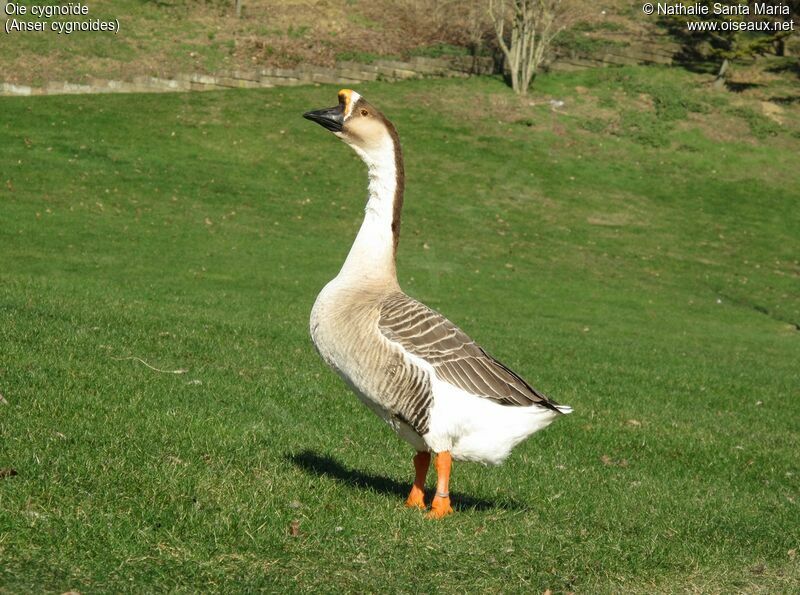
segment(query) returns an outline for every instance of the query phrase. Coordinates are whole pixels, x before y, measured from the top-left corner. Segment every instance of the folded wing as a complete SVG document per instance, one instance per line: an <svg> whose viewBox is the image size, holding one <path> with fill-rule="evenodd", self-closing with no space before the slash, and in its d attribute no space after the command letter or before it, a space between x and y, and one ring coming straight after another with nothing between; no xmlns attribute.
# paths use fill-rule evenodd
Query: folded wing
<svg viewBox="0 0 800 595"><path fill-rule="evenodd" d="M442 315L401 292L397 292L385 299L380 309L379 328L386 338L402 346L407 352L423 359L432 365L438 378L474 395L494 400L503 405L516 406L537 405L560 412L557 404L532 387L519 376L487 353L460 329Z"/></svg>

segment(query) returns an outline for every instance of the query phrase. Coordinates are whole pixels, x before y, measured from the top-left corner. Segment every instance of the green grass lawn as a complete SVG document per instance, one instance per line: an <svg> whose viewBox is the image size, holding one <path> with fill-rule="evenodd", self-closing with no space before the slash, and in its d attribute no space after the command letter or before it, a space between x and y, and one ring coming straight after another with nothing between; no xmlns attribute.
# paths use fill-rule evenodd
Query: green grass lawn
<svg viewBox="0 0 800 595"><path fill-rule="evenodd" d="M334 104L336 88L319 87L193 94L2 98L0 161L0 394L0 468L18 472L0 480L0 592L302 591L488 592L787 592L800 590L800 262L800 185L797 170L800 106L787 103L779 126L734 95L711 94L679 71L641 68L541 77L534 96L520 101L496 79L368 84L358 89L397 123L406 152L408 186L399 259L400 281L409 293L443 312L505 363L575 412L519 446L502 468L455 463L451 487L457 514L437 523L401 506L412 477L411 450L359 403L318 358L308 336L306 320L317 292L339 269L360 222L367 178L358 157L300 113ZM559 113L551 110L547 96L568 101Z"/></svg>

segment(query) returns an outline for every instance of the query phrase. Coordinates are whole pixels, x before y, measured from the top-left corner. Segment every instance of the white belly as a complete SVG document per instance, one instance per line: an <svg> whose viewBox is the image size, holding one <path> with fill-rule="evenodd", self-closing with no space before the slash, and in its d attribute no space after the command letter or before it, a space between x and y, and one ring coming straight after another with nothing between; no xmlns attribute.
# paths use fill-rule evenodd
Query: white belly
<svg viewBox="0 0 800 595"><path fill-rule="evenodd" d="M558 414L551 410L536 406L503 406L490 399L476 396L437 379L433 384L433 405L429 432L423 437L430 449L436 452L450 451L454 459L479 462L486 464L501 464L515 446L532 434L548 426Z"/></svg>

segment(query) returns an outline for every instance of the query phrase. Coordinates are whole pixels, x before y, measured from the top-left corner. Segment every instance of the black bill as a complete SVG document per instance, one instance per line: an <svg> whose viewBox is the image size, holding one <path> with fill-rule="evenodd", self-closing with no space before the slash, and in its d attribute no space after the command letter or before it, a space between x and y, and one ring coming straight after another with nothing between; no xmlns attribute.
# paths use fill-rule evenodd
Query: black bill
<svg viewBox="0 0 800 595"><path fill-rule="evenodd" d="M341 132L343 126L344 114L344 106L340 104L335 107L312 111L303 114L303 117L319 124L325 128L333 132Z"/></svg>

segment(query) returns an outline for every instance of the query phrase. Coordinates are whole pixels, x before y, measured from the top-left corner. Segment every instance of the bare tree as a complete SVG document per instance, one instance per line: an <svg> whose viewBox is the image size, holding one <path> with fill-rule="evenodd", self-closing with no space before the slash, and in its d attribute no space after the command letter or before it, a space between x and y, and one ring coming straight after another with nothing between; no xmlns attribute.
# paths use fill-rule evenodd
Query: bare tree
<svg viewBox="0 0 800 595"><path fill-rule="evenodd" d="M488 0L488 11L493 23L498 43L504 55L510 72L512 87L518 94L525 95L546 56L553 40L565 27L565 11L561 0ZM510 40L506 39L505 31L506 23L510 20L511 27Z"/></svg>

